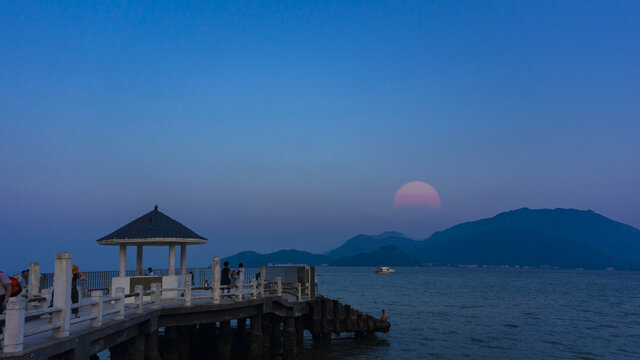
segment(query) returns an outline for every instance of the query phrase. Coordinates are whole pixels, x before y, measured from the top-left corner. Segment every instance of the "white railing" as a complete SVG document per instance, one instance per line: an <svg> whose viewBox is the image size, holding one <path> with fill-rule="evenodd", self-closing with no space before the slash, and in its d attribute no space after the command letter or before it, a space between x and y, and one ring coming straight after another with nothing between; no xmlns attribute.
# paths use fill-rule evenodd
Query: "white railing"
<svg viewBox="0 0 640 360"><path fill-rule="evenodd" d="M7 305L6 315L0 316L0 320L4 320L5 326L4 334L0 336L0 340L4 340L4 353L11 353L23 351L25 337L51 331L54 338L69 337L70 326L90 320L90 327L101 327L107 316L113 315L112 320L120 320L125 318L125 311L132 310L133 315L162 308L162 302L184 302L185 307L191 305L193 300L208 300L216 305L226 298L236 302L260 298L267 296L289 294L295 297L297 301L301 301L303 295L301 283L283 283L281 277L276 277L274 281L264 281L264 277L253 279L248 283L240 283L224 286L220 285L220 258L212 258L212 287L193 287L190 276L185 276L185 287L163 288L160 283L152 283L150 289L145 291L142 285L136 285L133 292L126 294L124 288L118 287L114 294L106 295L99 291L92 292L90 300L71 304L71 253L56 254L55 267L55 277L53 293L53 305L49 307L51 294L47 288L39 294L37 288L30 288L29 300L25 295L11 298ZM70 318L73 309L89 308L89 313L77 318ZM36 326L33 320L48 316L50 317L49 324ZM35 303L36 309L31 310L27 309L29 303ZM34 326L27 328L25 324L34 324ZM33 270L38 271L38 267L34 265ZM193 290L199 290L195 295Z"/></svg>

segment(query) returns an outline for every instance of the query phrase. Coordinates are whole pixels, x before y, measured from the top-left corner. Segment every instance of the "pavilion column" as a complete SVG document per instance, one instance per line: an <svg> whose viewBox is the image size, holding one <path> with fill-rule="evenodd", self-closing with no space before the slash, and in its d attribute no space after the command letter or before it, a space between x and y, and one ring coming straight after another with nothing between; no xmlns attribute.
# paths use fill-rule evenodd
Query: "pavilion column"
<svg viewBox="0 0 640 360"><path fill-rule="evenodd" d="M171 245L169 245L169 264L168 275L173 276L171 275L175 275L175 245L173 244Z"/></svg>
<svg viewBox="0 0 640 360"><path fill-rule="evenodd" d="M126 245L120 245L120 253L119 272L119 277L126 277Z"/></svg>
<svg viewBox="0 0 640 360"><path fill-rule="evenodd" d="M138 276L142 276L143 256L143 246L138 244L137 249L136 269L136 275Z"/></svg>
<svg viewBox="0 0 640 360"><path fill-rule="evenodd" d="M186 244L181 244L180 251L180 271L181 275L186 275Z"/></svg>

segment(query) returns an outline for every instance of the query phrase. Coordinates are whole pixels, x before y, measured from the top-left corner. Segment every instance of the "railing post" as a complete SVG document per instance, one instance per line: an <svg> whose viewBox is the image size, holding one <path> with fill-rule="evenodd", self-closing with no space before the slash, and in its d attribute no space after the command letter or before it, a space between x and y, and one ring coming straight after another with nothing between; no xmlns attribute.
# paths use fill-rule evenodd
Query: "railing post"
<svg viewBox="0 0 640 360"><path fill-rule="evenodd" d="M192 285L191 276L186 274L185 279L185 288L184 295L185 303L186 307L191 305L191 299Z"/></svg>
<svg viewBox="0 0 640 360"><path fill-rule="evenodd" d="M235 301L238 302L243 300L243 287L241 282L237 282L236 284L236 288Z"/></svg>
<svg viewBox="0 0 640 360"><path fill-rule="evenodd" d="M277 296L281 296L282 294L282 281L281 277L276 277L276 286Z"/></svg>
<svg viewBox="0 0 640 360"><path fill-rule="evenodd" d="M211 281L212 289L213 303L220 303L220 258L215 256L212 260Z"/></svg>
<svg viewBox="0 0 640 360"><path fill-rule="evenodd" d="M296 297L297 301L301 301L302 297L302 290L301 285L300 283L296 283Z"/></svg>
<svg viewBox="0 0 640 360"><path fill-rule="evenodd" d="M28 293L28 297L31 298L39 295L40 289L39 290L40 280L40 264L37 262L33 262L29 264Z"/></svg>
<svg viewBox="0 0 640 360"><path fill-rule="evenodd" d="M136 285L134 288L136 295L135 299L137 304L135 311L137 313L143 313L144 295L143 285Z"/></svg>
<svg viewBox="0 0 640 360"><path fill-rule="evenodd" d="M118 307L119 311L120 312L115 313L114 319L119 320L124 318L125 306L125 300L124 289L123 287L120 287L116 288L115 296L119 298L120 299L116 300L116 304L114 304Z"/></svg>
<svg viewBox="0 0 640 360"><path fill-rule="evenodd" d="M7 304L4 335L4 353L18 352L23 350L24 332L25 323L26 301L24 298L16 297L12 297Z"/></svg>
<svg viewBox="0 0 640 360"><path fill-rule="evenodd" d="M103 309L103 299L102 301L103 295L102 290L96 290L91 293L91 300L97 303L91 305L91 313L97 317L91 320L91 327L99 327L102 325Z"/></svg>
<svg viewBox="0 0 640 360"><path fill-rule="evenodd" d="M308 298L311 298L311 267L309 266L305 266L305 293Z"/></svg>
<svg viewBox="0 0 640 360"><path fill-rule="evenodd" d="M258 283L258 296L263 297L264 297L264 275L262 275L261 277L260 275L260 280Z"/></svg>
<svg viewBox="0 0 640 360"><path fill-rule="evenodd" d="M53 329L53 338L69 337L70 320L71 310L70 312L71 298L71 275L72 255L68 253L59 253L55 255L54 276L54 296L53 306L61 308L61 310L53 313L53 322L61 324L59 328Z"/></svg>
<svg viewBox="0 0 640 360"><path fill-rule="evenodd" d="M151 288L153 292L152 297L153 301L152 308L156 309L160 308L161 304L160 300L161 296L161 284L159 283L151 283Z"/></svg>
<svg viewBox="0 0 640 360"><path fill-rule="evenodd" d="M257 297L257 284L256 279L251 279L250 285L251 293L251 297L252 299L256 299Z"/></svg>
<svg viewBox="0 0 640 360"><path fill-rule="evenodd" d="M44 298L45 298L45 300L39 304L39 308L42 309L48 308L50 304L51 299L50 290L48 289L43 289L40 295Z"/></svg>

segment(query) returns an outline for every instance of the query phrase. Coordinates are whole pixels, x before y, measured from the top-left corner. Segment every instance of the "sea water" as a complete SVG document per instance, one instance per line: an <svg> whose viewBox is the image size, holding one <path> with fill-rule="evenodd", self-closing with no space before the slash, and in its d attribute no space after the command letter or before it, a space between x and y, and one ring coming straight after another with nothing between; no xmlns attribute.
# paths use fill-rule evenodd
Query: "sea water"
<svg viewBox="0 0 640 360"><path fill-rule="evenodd" d="M374 275L374 268L351 268L317 267L319 288L321 294L378 317L383 309L390 315L391 331L371 339L355 339L350 333L333 339L330 344L314 344L307 333L303 349L298 358L302 360L319 359L609 359L640 359L640 272L521 269L445 268L396 268L396 274Z"/></svg>

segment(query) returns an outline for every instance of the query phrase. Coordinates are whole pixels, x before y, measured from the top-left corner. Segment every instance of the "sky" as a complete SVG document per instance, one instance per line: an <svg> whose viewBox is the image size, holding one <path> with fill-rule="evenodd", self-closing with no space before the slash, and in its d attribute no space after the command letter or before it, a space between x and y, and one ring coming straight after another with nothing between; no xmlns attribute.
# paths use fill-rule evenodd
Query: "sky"
<svg viewBox="0 0 640 360"><path fill-rule="evenodd" d="M0 268L13 272L40 261L43 272L51 272L55 252L67 251L84 270L117 269L118 248L97 245L96 240L158 206L160 210L210 240L208 244L188 248L188 266L207 266L213 256L227 256L246 249L264 252L293 248L315 252L330 251L354 235L398 231L419 240L455 224L522 207L590 209L618 221L640 228L640 45L640 3L636 1L461 1L177 2L156 1L130 2L72 1L66 2L0 1L0 242ZM431 184L441 198L441 209L393 208L395 191L413 180ZM167 248L146 250L144 266L167 267ZM135 257L132 247L128 261L131 268Z"/></svg>

